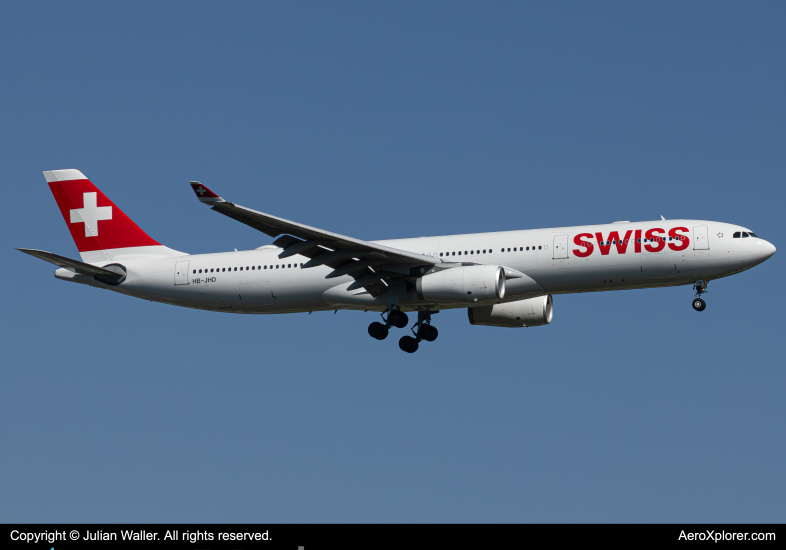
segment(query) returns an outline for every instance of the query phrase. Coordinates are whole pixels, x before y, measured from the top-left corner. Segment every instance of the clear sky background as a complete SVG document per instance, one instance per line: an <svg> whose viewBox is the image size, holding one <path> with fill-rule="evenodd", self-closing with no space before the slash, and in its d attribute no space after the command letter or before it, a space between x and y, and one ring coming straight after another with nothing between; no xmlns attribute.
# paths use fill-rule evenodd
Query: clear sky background
<svg viewBox="0 0 786 550"><path fill-rule="evenodd" d="M780 2L532 3L500 2L357 2L5 3L0 20L0 163L2 167L0 435L0 521L193 522L780 522L786 517L786 362L784 358L784 182L786 154L786 5ZM256 248L272 240L197 203L187 181L199 180L239 204L358 238L377 239L670 218L695 218L743 224L782 250L749 272L711 283L704 313L691 309L691 287L556 296L553 324L529 329L471 327L464 309L436 315L439 339L409 356L398 349L399 330L380 343L365 333L377 314L354 312L251 316L201 312L152 303L53 279L54 267L12 249L24 246L79 257L40 171L79 168L155 239L177 250L194 253Z"/></svg>

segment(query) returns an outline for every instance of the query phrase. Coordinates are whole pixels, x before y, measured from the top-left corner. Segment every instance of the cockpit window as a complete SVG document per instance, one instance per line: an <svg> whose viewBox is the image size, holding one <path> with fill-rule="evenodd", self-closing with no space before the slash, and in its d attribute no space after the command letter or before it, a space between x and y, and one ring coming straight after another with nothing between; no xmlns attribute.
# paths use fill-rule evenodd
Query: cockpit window
<svg viewBox="0 0 786 550"><path fill-rule="evenodd" d="M736 232L733 234L733 238L741 238L741 232Z"/></svg>
<svg viewBox="0 0 786 550"><path fill-rule="evenodd" d="M758 238L757 235L756 235L752 232L748 232L748 234L750 237L754 237Z"/></svg>
<svg viewBox="0 0 786 550"><path fill-rule="evenodd" d="M746 232L742 232L742 238L748 238L749 236L750 235Z"/></svg>

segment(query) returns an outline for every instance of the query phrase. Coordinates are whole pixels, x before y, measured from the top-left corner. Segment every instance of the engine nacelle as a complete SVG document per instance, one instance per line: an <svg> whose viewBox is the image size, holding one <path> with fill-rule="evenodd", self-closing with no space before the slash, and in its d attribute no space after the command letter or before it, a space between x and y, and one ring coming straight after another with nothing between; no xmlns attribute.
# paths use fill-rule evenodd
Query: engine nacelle
<svg viewBox="0 0 786 550"><path fill-rule="evenodd" d="M470 324L477 325L514 328L540 326L548 324L553 320L553 300L551 295L533 298L500 304L495 304L468 308L468 315Z"/></svg>
<svg viewBox="0 0 786 550"><path fill-rule="evenodd" d="M505 295L505 271L503 267L495 265L479 265L475 266L456 267L429 274L417 279L416 284L417 295L422 300L440 302L484 302L503 299Z"/></svg>

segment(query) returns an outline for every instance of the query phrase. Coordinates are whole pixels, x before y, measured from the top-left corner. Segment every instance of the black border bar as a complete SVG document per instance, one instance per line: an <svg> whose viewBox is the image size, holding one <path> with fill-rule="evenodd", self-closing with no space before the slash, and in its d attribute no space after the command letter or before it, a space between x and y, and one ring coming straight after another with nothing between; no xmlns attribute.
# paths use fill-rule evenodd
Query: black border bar
<svg viewBox="0 0 786 550"><path fill-rule="evenodd" d="M366 549L383 546L444 548L451 547L507 548L532 542L561 543L609 543L620 542L627 545L635 541L694 544L723 542L772 545L786 541L786 530L782 524L468 524L62 524L2 524L2 547L56 550L114 548L143 549L164 548L173 550L254 549L318 550L323 548Z"/></svg>

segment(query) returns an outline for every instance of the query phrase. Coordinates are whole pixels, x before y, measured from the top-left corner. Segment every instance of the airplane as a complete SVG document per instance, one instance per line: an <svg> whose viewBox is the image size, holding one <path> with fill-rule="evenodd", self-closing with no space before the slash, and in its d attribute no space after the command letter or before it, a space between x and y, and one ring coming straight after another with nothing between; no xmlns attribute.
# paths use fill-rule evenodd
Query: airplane
<svg viewBox="0 0 786 550"><path fill-rule="evenodd" d="M384 341L391 327L402 328L409 326L408 312L417 314L410 334L399 338L399 348L413 354L421 341L432 342L439 336L431 317L442 310L467 308L469 324L498 327L536 327L553 322L553 296L561 294L693 285L693 309L703 312L708 282L745 271L773 256L777 248L745 227L726 223L698 220L619 221L610 224L372 241L366 241L290 221L229 202L198 181L189 182L199 201L219 213L277 239L254 250L191 255L168 248L149 236L77 169L47 171L43 173L83 261L33 249L16 249L58 266L55 278L158 302L208 311L248 314L274 314L321 311L356 310L380 312L382 322L372 322L367 329L371 337Z"/></svg>

